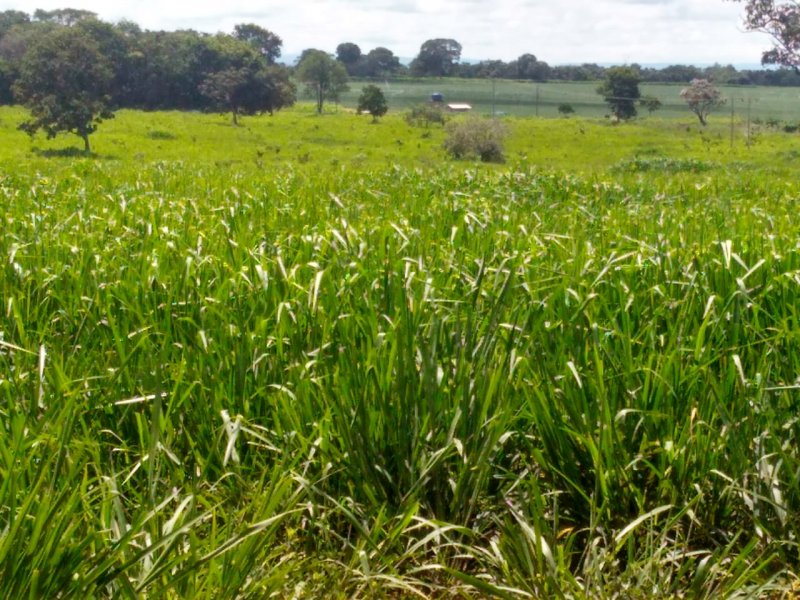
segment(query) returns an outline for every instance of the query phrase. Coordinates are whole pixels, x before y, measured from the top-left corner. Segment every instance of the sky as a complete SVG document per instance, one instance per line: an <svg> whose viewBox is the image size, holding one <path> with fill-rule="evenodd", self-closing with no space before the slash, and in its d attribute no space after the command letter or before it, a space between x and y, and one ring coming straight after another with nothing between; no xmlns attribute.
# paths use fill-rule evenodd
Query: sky
<svg viewBox="0 0 800 600"><path fill-rule="evenodd" d="M387 47L400 57L414 58L424 40L435 38L453 38L463 45L462 60L500 59L510 61L527 52L552 65L590 62L602 64L687 64L704 65L714 63L754 66L760 62L761 52L771 46L768 36L743 30L743 4L722 0L297 0L228 0L222 1L190 0L0 0L0 10L16 9L31 13L38 7L46 10L69 7L95 11L103 21L131 20L148 30L192 29L211 33L232 31L234 24L254 22L278 34L284 40L283 56L297 56L303 49L313 47L333 52L340 42L358 43L364 53L377 46Z"/></svg>

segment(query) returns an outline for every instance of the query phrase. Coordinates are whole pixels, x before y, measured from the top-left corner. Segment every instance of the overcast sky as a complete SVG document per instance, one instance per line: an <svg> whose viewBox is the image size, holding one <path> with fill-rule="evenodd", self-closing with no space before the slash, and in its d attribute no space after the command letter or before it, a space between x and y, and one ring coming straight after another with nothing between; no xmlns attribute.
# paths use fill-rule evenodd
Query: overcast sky
<svg viewBox="0 0 800 600"><path fill-rule="evenodd" d="M333 52L340 42L355 42L366 52L377 46L385 46L401 57L414 57L425 40L432 38L454 38L463 45L462 59L511 59L528 52L551 64L591 62L604 63L731 63L741 65L759 64L761 52L770 46L769 39L759 34L745 32L742 26L743 5L722 0L295 0L222 0L0 0L0 9L16 9L32 13L35 8L50 9L68 6L95 11L103 20L114 21L127 17L147 29L193 29L209 32L230 32L236 23L254 22L280 35L284 42L283 55L297 55L305 48L314 47Z"/></svg>

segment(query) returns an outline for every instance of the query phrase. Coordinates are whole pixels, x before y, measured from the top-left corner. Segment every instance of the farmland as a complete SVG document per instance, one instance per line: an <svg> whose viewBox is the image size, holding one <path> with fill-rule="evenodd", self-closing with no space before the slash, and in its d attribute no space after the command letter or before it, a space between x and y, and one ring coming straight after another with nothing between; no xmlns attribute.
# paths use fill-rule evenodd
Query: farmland
<svg viewBox="0 0 800 600"><path fill-rule="evenodd" d="M441 127L411 128L396 114L374 124L347 111L319 116L303 105L275 116L245 119L238 128L219 115L122 112L95 134L93 157L74 155L72 139L32 142L14 129L20 110L0 110L0 194L2 210L0 293L0 597L154 598L325 597L780 597L798 583L800 401L800 192L796 179L797 136L736 121L733 136L724 117L700 130L689 116L613 125L601 119L508 119L507 164L487 165L444 159Z"/></svg>
<svg viewBox="0 0 800 600"><path fill-rule="evenodd" d="M439 79L403 79L378 82L392 107L405 108L417 103L428 101L432 92L437 91L443 93L447 102L469 102L477 111L490 115L493 108L498 113L521 116L559 117L558 106L563 103L571 104L579 117L602 118L609 110L597 92L598 82L527 82L498 79L493 85L491 80L443 78ZM749 110L752 119L800 122L800 96L796 87L774 87L721 85L720 89L727 104L718 111L730 117L731 105L740 118L745 118ZM688 109L678 94L685 85L673 84L642 83L640 87L642 96L654 96L664 105L654 116L670 118L686 117ZM343 96L343 104L354 105L361 86L360 82L353 82L350 91ZM647 110L639 109L642 115L647 116Z"/></svg>

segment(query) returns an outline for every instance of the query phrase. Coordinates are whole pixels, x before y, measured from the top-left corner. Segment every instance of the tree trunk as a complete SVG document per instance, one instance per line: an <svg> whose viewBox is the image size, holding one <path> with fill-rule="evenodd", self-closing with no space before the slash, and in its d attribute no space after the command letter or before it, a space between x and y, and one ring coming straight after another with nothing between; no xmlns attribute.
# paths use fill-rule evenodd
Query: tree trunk
<svg viewBox="0 0 800 600"><path fill-rule="evenodd" d="M84 143L84 153L88 155L91 154L91 149L88 134L82 134L81 137L83 139Z"/></svg>
<svg viewBox="0 0 800 600"><path fill-rule="evenodd" d="M235 108L232 112L233 118L233 125L237 126L238 124L238 118L236 109Z"/></svg>
<svg viewBox="0 0 800 600"><path fill-rule="evenodd" d="M323 89L321 84L318 84L317 108L318 115L322 113L323 103Z"/></svg>

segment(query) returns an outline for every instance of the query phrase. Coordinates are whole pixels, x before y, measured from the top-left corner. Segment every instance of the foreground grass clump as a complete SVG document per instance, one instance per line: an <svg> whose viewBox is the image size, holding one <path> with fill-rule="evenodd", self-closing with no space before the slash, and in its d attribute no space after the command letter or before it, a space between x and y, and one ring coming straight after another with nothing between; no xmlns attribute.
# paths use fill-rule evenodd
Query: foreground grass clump
<svg viewBox="0 0 800 600"><path fill-rule="evenodd" d="M709 597L778 593L796 578L800 507L797 404L800 387L798 191L794 183L754 179L738 182L719 169L696 180L555 175L533 171L428 173L404 169L261 172L210 164L196 169L165 161L133 171L113 162L83 160L53 172L12 169L0 175L3 212L0 337L0 595L7 597L263 597L495 595L502 597Z"/></svg>

